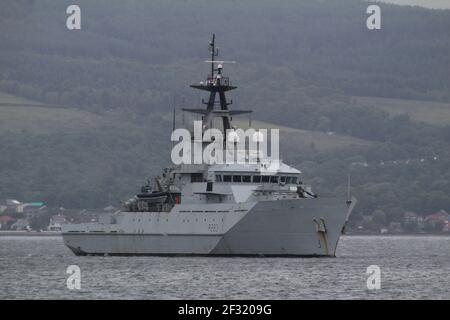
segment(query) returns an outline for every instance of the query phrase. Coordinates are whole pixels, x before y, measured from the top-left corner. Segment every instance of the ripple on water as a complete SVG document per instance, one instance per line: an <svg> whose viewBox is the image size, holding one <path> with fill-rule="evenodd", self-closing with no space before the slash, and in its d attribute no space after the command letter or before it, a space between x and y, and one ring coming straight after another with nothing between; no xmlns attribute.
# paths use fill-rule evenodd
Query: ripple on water
<svg viewBox="0 0 450 320"><path fill-rule="evenodd" d="M341 238L336 259L319 258L254 258L130 257L76 257L66 248L59 237L0 237L0 299L6 299L197 299L398 299L450 299L450 237L424 236L379 236L375 237L357 236ZM82 273L82 287L80 291L66 289L66 267L73 264L80 266ZM381 269L382 284L380 290L371 291L366 288L366 270L369 265L378 265Z"/></svg>

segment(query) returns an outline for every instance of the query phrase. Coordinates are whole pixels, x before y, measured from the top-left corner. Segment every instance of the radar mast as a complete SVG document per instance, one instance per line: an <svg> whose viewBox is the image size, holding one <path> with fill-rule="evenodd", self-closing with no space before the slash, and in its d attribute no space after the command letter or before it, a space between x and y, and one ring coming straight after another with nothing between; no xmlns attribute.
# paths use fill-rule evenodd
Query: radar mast
<svg viewBox="0 0 450 320"><path fill-rule="evenodd" d="M236 110L232 111L228 109L228 106L232 104L232 100L228 102L225 95L225 92L238 88L232 85L228 77L223 75L223 65L227 63L236 63L233 61L219 61L215 59L218 57L218 49L215 44L215 34L213 34L212 39L209 44L209 49L211 56L211 60L204 61L211 64L211 72L207 77L206 82L202 82L189 86L193 88L210 92L208 101L206 103L202 98L202 103L206 105L206 109L200 108L199 109L185 108L182 110L202 115L202 129L205 130L210 129L213 118L218 117L222 118L224 136L226 140L226 130L232 129L231 124L231 116L236 115L249 113L253 112L250 110ZM219 103L216 105L216 96L219 95ZM221 108L215 108L216 106Z"/></svg>

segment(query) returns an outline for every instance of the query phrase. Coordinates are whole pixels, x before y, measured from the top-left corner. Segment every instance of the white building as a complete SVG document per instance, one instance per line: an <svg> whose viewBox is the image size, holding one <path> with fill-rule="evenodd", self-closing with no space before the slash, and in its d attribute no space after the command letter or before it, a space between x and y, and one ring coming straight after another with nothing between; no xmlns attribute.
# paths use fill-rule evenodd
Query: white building
<svg viewBox="0 0 450 320"><path fill-rule="evenodd" d="M66 219L64 215L59 214L51 217L49 226L47 227L48 231L61 231L61 229L62 225L66 223Z"/></svg>

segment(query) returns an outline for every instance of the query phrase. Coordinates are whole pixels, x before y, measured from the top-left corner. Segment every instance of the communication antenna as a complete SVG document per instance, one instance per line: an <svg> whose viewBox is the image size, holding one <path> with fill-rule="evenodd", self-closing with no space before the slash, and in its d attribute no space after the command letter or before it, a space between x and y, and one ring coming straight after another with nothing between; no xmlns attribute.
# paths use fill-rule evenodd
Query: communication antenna
<svg viewBox="0 0 450 320"><path fill-rule="evenodd" d="M172 125L172 129L174 132L175 128L176 114L176 110L174 105L173 110Z"/></svg>
<svg viewBox="0 0 450 320"><path fill-rule="evenodd" d="M176 113L175 104L173 107L172 123L172 132L176 131L175 130ZM173 149L175 142L176 141L172 141L172 149Z"/></svg>
<svg viewBox="0 0 450 320"><path fill-rule="evenodd" d="M236 61L219 61L215 59L219 54L219 48L216 48L215 43L215 34L213 34L212 39L209 44L209 49L211 56L211 60L206 60L204 61L211 64L211 79L215 78L214 77L214 72L218 70L215 68L215 64L219 64L218 69L219 69L223 68L220 65L228 63L236 63Z"/></svg>
<svg viewBox="0 0 450 320"><path fill-rule="evenodd" d="M347 187L347 203L351 203L350 195L351 185L351 175L349 172L348 176Z"/></svg>
<svg viewBox="0 0 450 320"><path fill-rule="evenodd" d="M218 49L215 48L215 34L213 34L211 42L209 43L209 47L211 55L211 78L215 77L214 76L214 65L215 57L218 56Z"/></svg>
<svg viewBox="0 0 450 320"><path fill-rule="evenodd" d="M182 100L182 125L183 129L185 125L185 114L184 110L185 106L185 98L183 95Z"/></svg>

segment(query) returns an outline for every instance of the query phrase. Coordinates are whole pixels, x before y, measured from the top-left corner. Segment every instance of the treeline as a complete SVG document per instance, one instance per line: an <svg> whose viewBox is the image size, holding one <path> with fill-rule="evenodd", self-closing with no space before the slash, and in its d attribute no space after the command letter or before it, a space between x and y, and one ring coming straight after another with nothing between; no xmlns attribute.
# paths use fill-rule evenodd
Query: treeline
<svg viewBox="0 0 450 320"><path fill-rule="evenodd" d="M71 208L101 208L107 206L110 201L117 206L139 191L140 186L146 183L152 174L159 174L163 167L168 165L170 160L170 120L158 115L145 116L134 119L125 115L120 120L108 115L106 121L98 127L51 131L46 133L26 132L3 132L0 136L0 194L2 198L11 198L26 201L44 201L51 206Z"/></svg>

